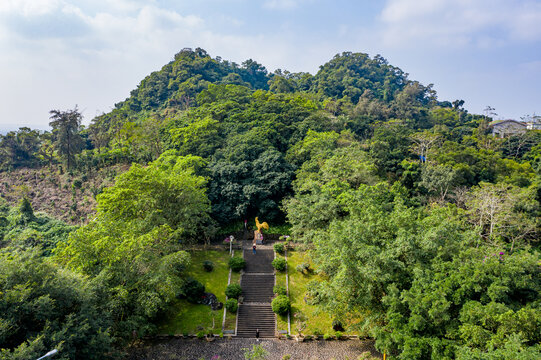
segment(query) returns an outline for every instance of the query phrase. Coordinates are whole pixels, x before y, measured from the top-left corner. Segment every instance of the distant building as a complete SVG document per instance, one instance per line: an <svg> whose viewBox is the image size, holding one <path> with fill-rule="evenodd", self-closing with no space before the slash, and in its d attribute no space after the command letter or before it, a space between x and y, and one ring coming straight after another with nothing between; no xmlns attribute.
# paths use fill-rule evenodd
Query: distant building
<svg viewBox="0 0 541 360"><path fill-rule="evenodd" d="M492 135L498 137L505 137L525 133L528 129L526 123L514 120L509 119L507 120L499 120L491 122L488 127L492 129Z"/></svg>
<svg viewBox="0 0 541 360"><path fill-rule="evenodd" d="M536 115L532 116L529 116L528 119L530 121L527 121L527 129L530 130L541 130L541 116L537 116Z"/></svg>

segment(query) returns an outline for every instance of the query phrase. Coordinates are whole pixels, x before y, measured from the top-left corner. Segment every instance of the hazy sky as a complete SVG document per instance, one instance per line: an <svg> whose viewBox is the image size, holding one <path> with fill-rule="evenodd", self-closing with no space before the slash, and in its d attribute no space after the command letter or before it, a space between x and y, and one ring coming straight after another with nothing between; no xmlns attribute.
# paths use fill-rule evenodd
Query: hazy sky
<svg viewBox="0 0 541 360"><path fill-rule="evenodd" d="M50 109L66 110L78 105L88 123L94 116L108 111L118 102L124 100L144 77L167 63L184 47L202 47L213 57L218 56L238 63L251 58L263 64L270 71L280 68L294 72L303 71L314 73L337 53L347 51L379 54L424 84L433 83L440 100L464 99L469 112L482 113L487 104L494 107L499 118L519 118L525 114L541 113L541 0L282 0L0 0L0 131L26 126L48 130Z"/></svg>

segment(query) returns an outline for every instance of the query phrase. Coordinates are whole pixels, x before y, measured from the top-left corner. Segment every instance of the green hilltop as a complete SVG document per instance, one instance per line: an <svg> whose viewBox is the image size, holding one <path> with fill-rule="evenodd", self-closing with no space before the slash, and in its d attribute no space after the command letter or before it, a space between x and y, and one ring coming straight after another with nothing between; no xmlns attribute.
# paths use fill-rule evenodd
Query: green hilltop
<svg viewBox="0 0 541 360"><path fill-rule="evenodd" d="M254 216L270 225L269 233L290 236L302 277L314 268L319 272L295 295L350 330L372 341L377 349L394 359L538 359L541 355L540 217L541 213L541 131L530 129L500 137L492 136L491 117L466 112L463 100L441 101L431 85L423 85L379 56L348 52L338 54L314 73L269 72L264 66L250 59L239 65L211 55L201 48L181 50L168 65L144 78L128 98L82 127L79 109L51 110L51 132L23 128L0 136L0 352L0 359L32 359L57 346L63 359L121 359L130 343L143 336L156 334L164 314L188 312L190 287L200 288L192 273L211 278L193 263L205 257L192 252L244 228L245 218L253 229ZM218 271L227 274L225 262Z"/></svg>

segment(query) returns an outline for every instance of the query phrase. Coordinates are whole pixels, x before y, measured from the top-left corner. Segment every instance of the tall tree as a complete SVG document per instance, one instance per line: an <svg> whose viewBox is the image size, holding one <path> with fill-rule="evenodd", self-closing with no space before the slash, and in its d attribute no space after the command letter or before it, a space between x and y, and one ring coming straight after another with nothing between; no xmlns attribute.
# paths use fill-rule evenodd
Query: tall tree
<svg viewBox="0 0 541 360"><path fill-rule="evenodd" d="M53 110L50 111L52 121L49 124L53 130L55 147L61 157L66 161L68 170L73 166L75 154L76 154L82 150L83 141L79 133L81 126L82 115L76 106L74 109L65 111Z"/></svg>

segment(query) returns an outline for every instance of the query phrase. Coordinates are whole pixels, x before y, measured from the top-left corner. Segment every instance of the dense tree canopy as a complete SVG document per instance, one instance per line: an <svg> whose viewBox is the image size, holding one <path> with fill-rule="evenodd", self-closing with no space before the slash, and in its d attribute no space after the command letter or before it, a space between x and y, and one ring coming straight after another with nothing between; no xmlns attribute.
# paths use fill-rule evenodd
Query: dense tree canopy
<svg viewBox="0 0 541 360"><path fill-rule="evenodd" d="M210 241L220 229L232 229L241 220L258 216L272 224L290 226L292 238L304 243L321 276L309 286L305 299L340 320L360 319L348 325L375 339L376 347L397 359L532 359L541 357L541 279L539 275L541 195L541 133L536 130L499 139L490 134L489 117L467 113L463 100L439 101L432 86L419 83L380 56L346 52L337 55L313 74L278 69L272 73L251 58L239 65L208 54L204 49L182 49L169 64L143 79L136 89L110 112L93 118L88 128L80 127L81 115L77 109L51 112L51 133L22 128L0 136L0 165L3 172L25 167L37 169L35 176L64 172L60 165L67 164L67 176L79 176L71 191L84 191L87 174L122 165L126 171L116 177L113 187L92 187L88 195L96 198L97 208L92 220L76 229L33 210L31 191L24 191L17 204L0 203L0 357L8 359L33 358L52 346L61 346L65 359L115 358L117 349L132 336L155 333L157 317L182 291L190 258L186 246Z"/></svg>

